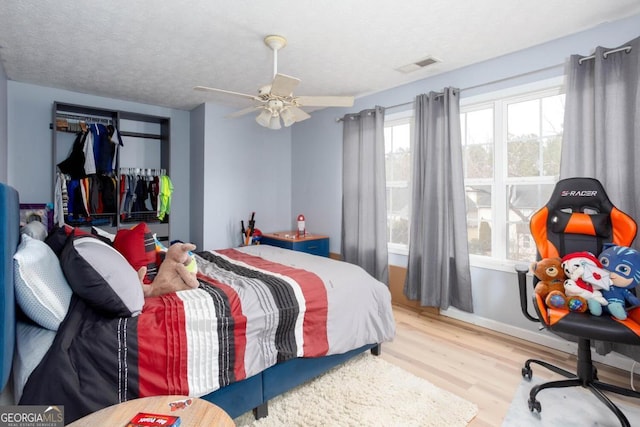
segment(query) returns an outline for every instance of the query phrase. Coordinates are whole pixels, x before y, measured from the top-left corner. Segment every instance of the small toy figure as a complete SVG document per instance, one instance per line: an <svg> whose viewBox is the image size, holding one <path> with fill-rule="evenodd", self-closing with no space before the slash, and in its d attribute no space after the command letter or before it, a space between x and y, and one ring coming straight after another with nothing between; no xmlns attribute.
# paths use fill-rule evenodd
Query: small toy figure
<svg viewBox="0 0 640 427"><path fill-rule="evenodd" d="M624 320L627 318L627 310L632 307L640 305L640 299L630 290L637 286L640 281L640 252L634 249L628 247L613 245L605 245L605 249L600 255L599 260L603 267L609 271L612 285L608 290L602 292L609 304L603 309L617 319ZM591 313L599 316L601 313Z"/></svg>
<svg viewBox="0 0 640 427"><path fill-rule="evenodd" d="M601 306L607 305L607 301L602 295L599 286L607 286L608 282L601 277L607 275L597 258L589 252L576 252L568 254L562 258L562 266L567 278L564 283L565 294L569 297L580 297L586 300L589 311L593 314L601 311ZM585 280L585 277L592 277L595 271L601 271L601 274L595 273L596 276L600 275L599 279L591 279L596 285Z"/></svg>

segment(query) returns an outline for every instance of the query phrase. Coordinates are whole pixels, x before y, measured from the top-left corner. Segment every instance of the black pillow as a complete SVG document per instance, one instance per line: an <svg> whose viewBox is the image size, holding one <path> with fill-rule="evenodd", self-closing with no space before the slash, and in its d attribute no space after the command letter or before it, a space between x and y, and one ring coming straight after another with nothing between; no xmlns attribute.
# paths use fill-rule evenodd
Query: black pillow
<svg viewBox="0 0 640 427"><path fill-rule="evenodd" d="M144 297L142 287L137 273L124 257L111 246L92 236L69 236L60 256L62 268L69 284L74 292L96 310L109 315L119 317L129 317L138 315L142 310L144 303Z"/></svg>

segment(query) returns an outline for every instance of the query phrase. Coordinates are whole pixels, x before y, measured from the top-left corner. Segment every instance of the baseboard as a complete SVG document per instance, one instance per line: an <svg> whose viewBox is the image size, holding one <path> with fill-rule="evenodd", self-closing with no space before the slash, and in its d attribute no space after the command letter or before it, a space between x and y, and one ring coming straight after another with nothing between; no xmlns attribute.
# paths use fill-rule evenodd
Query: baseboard
<svg viewBox="0 0 640 427"><path fill-rule="evenodd" d="M571 354L577 355L577 343L564 340L544 330L537 332L506 324L490 319L481 317L476 315L458 310L454 308L439 311L441 315L445 316L501 333L529 341ZM603 356L592 351L592 359L597 362L601 363L630 372L634 364L634 360L628 357L615 352L611 352Z"/></svg>

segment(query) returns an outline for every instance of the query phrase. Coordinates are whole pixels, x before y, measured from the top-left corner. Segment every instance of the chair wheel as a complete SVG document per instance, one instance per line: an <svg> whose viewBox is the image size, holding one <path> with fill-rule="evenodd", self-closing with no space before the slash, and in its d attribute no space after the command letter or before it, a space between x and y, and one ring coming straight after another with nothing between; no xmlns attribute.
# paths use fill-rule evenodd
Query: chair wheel
<svg viewBox="0 0 640 427"><path fill-rule="evenodd" d="M532 377L532 371L530 367L523 367L521 373L523 378L528 379L526 380L530 381Z"/></svg>
<svg viewBox="0 0 640 427"><path fill-rule="evenodd" d="M539 401L530 399L528 401L528 406L530 411L533 412L534 410L538 412L539 414L541 411L541 405Z"/></svg>

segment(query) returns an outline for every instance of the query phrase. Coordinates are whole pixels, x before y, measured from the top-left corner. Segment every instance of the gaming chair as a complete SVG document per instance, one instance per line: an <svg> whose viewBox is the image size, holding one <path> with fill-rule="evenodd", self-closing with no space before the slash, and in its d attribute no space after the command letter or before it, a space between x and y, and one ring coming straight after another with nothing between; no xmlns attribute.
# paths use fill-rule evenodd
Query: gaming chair
<svg viewBox="0 0 640 427"><path fill-rule="evenodd" d="M630 246L636 236L637 226L632 218L618 209L612 204L600 182L594 178L566 178L557 183L547 204L532 215L530 222L530 230L536 245L538 258L560 257L573 252L588 251L597 256L602 252L604 243L612 243L622 246ZM528 359L522 369L522 377L531 381L532 374L531 363L537 364L569 379L549 382L532 387L528 403L530 411L541 412L541 403L535 398L540 391L549 388L580 386L587 388L617 416L623 426L630 426L629 421L619 408L605 395L603 391L640 398L640 392L600 382L591 357L591 341L595 340L634 345L640 345L640 308L631 309L626 320L617 320L607 314L596 316L587 313L578 313L546 306L544 298L534 293L532 302L538 317L533 316L528 312L527 269L517 267L522 312L530 320L542 323L543 327L565 338L569 336L578 341L577 372L573 373L540 360Z"/></svg>

